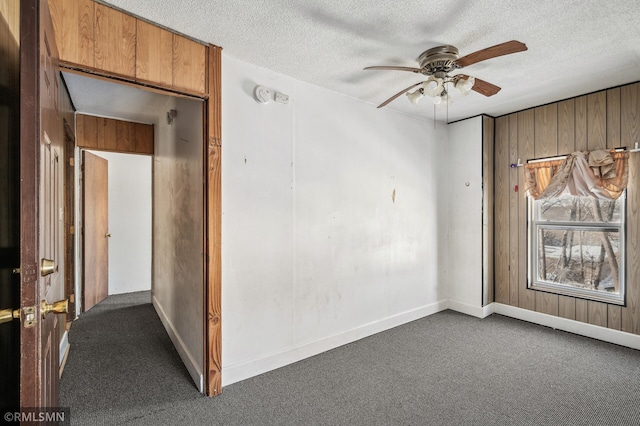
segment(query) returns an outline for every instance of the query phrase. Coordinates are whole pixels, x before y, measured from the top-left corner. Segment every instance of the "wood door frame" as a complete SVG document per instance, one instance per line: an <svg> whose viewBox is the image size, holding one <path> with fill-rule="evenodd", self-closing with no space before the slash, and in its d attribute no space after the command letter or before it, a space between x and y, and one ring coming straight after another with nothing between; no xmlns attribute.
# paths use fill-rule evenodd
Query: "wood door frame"
<svg viewBox="0 0 640 426"><path fill-rule="evenodd" d="M64 169L65 190L64 199L64 241L65 249L64 253L65 257L65 292L64 297L70 302L66 319L67 325L67 329L76 316L75 283L76 254L75 245L75 167L75 149L76 139L72 125L64 118L64 130L65 140L64 161L63 165Z"/></svg>
<svg viewBox="0 0 640 426"><path fill-rule="evenodd" d="M214 45L209 45L207 63L207 86L210 93L205 105L205 150L204 154L205 204L205 283L204 306L205 320L205 352L204 356L205 366L205 387L207 395L214 396L222 393L222 312L221 308L222 266L222 252L221 248L222 240L222 186L221 161L222 157L221 82L221 74L222 48Z"/></svg>
<svg viewBox="0 0 640 426"><path fill-rule="evenodd" d="M40 102L39 96L40 43L39 18L41 2L37 0L21 0L20 5L20 132L20 209L21 213L20 232L21 237L20 254L21 284L21 335L20 348L22 358L20 376L20 403L22 407L40 407L41 401L40 347L40 337L42 322L37 319L39 312L37 305L40 292L38 271L39 247L39 227L40 127L39 114ZM29 328L24 327L26 307L36 307L36 320L34 326Z"/></svg>
<svg viewBox="0 0 640 426"><path fill-rule="evenodd" d="M206 72L208 95L201 97L187 95L183 92L120 80L116 78L96 75L95 70L72 68L68 68L63 62L60 66L63 71L90 77L177 97L204 100L203 121L204 129L203 152L204 218L204 233L203 237L205 252L203 289L204 321L204 389L207 396L215 396L222 393L222 332L222 319L221 298L222 276L221 270L222 258L221 243L222 215L221 204L222 184L221 161L222 138L221 99L221 74L222 48L211 44L207 47L207 61Z"/></svg>

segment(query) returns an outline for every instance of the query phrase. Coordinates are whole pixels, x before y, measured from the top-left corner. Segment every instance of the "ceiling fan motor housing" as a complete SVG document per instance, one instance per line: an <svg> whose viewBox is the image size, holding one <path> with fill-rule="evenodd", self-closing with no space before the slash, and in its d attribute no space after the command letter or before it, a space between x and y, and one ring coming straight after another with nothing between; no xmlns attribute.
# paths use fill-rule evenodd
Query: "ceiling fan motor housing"
<svg viewBox="0 0 640 426"><path fill-rule="evenodd" d="M448 73L458 68L455 62L459 57L457 48L449 45L442 46L438 46L427 50L420 55L418 59L419 65L425 75L434 75L441 78Z"/></svg>

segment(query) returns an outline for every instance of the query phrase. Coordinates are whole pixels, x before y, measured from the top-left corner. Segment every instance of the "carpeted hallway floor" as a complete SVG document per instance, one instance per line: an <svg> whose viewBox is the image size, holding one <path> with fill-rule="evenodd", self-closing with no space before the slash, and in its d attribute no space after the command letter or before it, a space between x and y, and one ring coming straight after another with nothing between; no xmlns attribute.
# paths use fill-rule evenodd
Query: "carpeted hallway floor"
<svg viewBox="0 0 640 426"><path fill-rule="evenodd" d="M198 394L149 301L149 292L111 296L73 323L70 333L71 350L61 381L61 406L70 406L72 424L83 425L122 424L148 425L520 425L640 425L640 351L630 349L496 315L481 320L451 311L442 312L262 375L225 387L222 396L211 399Z"/></svg>

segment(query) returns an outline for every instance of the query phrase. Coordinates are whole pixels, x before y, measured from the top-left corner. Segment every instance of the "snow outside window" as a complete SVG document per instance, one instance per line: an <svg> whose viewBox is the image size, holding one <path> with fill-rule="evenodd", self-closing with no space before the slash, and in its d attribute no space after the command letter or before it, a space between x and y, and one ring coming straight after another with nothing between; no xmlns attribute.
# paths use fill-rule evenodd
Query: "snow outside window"
<svg viewBox="0 0 640 426"><path fill-rule="evenodd" d="M528 230L529 252L529 275L528 286L532 289L620 305L625 304L625 279L624 275L625 247L625 207L626 191L618 199L602 199L569 195L559 197L534 200L533 197L528 197L529 211Z"/></svg>

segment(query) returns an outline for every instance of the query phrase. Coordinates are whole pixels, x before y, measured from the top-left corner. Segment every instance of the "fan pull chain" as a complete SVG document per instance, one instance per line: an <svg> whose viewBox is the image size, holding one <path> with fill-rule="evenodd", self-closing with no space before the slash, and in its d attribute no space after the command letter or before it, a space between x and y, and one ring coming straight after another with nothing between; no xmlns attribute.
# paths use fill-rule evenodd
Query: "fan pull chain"
<svg viewBox="0 0 640 426"><path fill-rule="evenodd" d="M436 129L436 106L434 103L433 107L434 109L433 118L434 132Z"/></svg>

